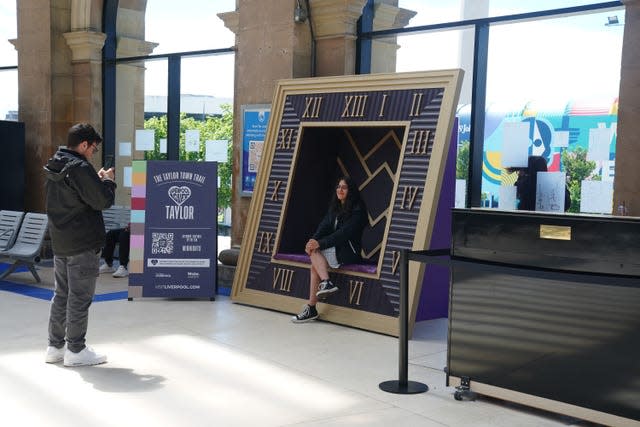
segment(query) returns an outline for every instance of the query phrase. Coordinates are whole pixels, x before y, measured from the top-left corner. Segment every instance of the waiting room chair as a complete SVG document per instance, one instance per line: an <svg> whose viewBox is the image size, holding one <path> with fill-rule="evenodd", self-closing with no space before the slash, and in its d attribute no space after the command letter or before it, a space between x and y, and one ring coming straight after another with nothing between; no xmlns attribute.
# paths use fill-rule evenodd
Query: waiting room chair
<svg viewBox="0 0 640 427"><path fill-rule="evenodd" d="M24 212L7 210L0 210L0 255L13 246L17 236L19 228L24 216Z"/></svg>
<svg viewBox="0 0 640 427"><path fill-rule="evenodd" d="M0 275L0 281L16 270L20 266L25 264L39 284L41 280L35 268L35 264L40 262L40 254L41 248L48 225L48 219L46 214L36 213L27 213L21 225L15 242L11 248L1 253L2 256L7 257L13 261L9 268Z"/></svg>

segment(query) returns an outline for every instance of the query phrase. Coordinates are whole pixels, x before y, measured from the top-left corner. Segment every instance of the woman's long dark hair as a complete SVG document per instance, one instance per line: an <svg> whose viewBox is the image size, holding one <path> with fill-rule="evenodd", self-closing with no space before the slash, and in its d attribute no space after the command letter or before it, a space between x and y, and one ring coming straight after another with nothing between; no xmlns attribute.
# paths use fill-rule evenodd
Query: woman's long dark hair
<svg viewBox="0 0 640 427"><path fill-rule="evenodd" d="M333 196L330 203L330 208L331 212L336 214L340 218L344 219L349 217L356 206L362 203L358 187L350 177L346 176L341 176L336 182L334 189ZM340 181L345 181L348 187L348 194L343 205L338 198L335 190Z"/></svg>

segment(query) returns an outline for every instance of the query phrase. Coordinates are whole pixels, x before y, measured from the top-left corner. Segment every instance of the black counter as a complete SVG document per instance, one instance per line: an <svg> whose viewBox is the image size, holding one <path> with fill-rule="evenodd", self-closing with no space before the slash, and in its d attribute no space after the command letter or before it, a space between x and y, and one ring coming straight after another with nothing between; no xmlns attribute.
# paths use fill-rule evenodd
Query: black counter
<svg viewBox="0 0 640 427"><path fill-rule="evenodd" d="M450 299L448 357L448 375L476 382L532 395L634 420L640 420L640 218L574 215L475 209L455 209L453 213L453 232L452 253L456 259L472 261L468 263L453 263Z"/></svg>

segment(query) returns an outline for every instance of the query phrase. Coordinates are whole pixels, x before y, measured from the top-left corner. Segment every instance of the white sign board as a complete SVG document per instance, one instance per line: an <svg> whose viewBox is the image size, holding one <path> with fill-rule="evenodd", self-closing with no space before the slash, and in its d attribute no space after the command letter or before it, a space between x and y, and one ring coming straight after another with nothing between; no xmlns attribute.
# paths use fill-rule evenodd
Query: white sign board
<svg viewBox="0 0 640 427"><path fill-rule="evenodd" d="M591 181L583 180L581 183L581 189L580 212L610 214L612 213L613 199L613 181Z"/></svg>
<svg viewBox="0 0 640 427"><path fill-rule="evenodd" d="M609 151L611 140L611 129L607 128L593 128L589 130L589 146L587 156L587 160L594 161L609 161Z"/></svg>
<svg viewBox="0 0 640 427"><path fill-rule="evenodd" d="M503 127L502 162L502 168L513 167L527 167L528 163L528 152L530 143L529 134L530 126L528 122L506 122Z"/></svg>
<svg viewBox="0 0 640 427"><path fill-rule="evenodd" d="M198 152L200 147L200 130L185 130L185 152Z"/></svg>
<svg viewBox="0 0 640 427"><path fill-rule="evenodd" d="M205 143L205 161L215 161L219 163L227 163L227 150L229 144L227 140L206 140Z"/></svg>
<svg viewBox="0 0 640 427"><path fill-rule="evenodd" d="M553 144L554 147L564 148L568 147L569 143L569 131L555 131L554 133Z"/></svg>
<svg viewBox="0 0 640 427"><path fill-rule="evenodd" d="M136 150L141 151L154 151L154 139L155 131L152 129L137 129L135 132L135 144Z"/></svg>
<svg viewBox="0 0 640 427"><path fill-rule="evenodd" d="M564 212L564 208L566 184L566 174L563 172L537 172L536 199L535 211Z"/></svg>
<svg viewBox="0 0 640 427"><path fill-rule="evenodd" d="M455 208L466 208L466 180L462 179L456 179L455 186Z"/></svg>
<svg viewBox="0 0 640 427"><path fill-rule="evenodd" d="M499 209L510 210L516 210L517 206L516 199L517 189L514 185L508 186L502 185L504 186L500 186L499 197Z"/></svg>
<svg viewBox="0 0 640 427"><path fill-rule="evenodd" d="M120 142L118 145L118 150L119 156L125 156L130 157L131 155L131 148L132 144L129 142Z"/></svg>
<svg viewBox="0 0 640 427"><path fill-rule="evenodd" d="M131 166L127 166L123 168L123 186L128 188L132 187L132 168Z"/></svg>

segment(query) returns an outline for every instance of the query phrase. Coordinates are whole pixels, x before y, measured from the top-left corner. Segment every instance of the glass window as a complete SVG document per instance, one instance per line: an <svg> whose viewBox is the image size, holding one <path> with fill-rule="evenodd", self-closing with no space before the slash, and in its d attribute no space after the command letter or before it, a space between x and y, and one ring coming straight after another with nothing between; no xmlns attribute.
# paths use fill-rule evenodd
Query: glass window
<svg viewBox="0 0 640 427"><path fill-rule="evenodd" d="M400 35L392 43L389 37L382 39L372 39L372 73L385 71L390 72L398 72L460 68L465 71L463 86L460 97L461 103L469 103L471 99L471 85L473 69L473 57L474 35L473 29L461 29L455 30L432 32L418 34ZM384 64L393 64L392 59L395 55L395 68L387 70L383 69Z"/></svg>
<svg viewBox="0 0 640 427"><path fill-rule="evenodd" d="M186 2L158 0L148 0L146 11L146 40L160 44L154 49L154 54L226 48L235 45L235 35L225 27L223 21L216 15L219 13L235 11L235 0L190 0Z"/></svg>
<svg viewBox="0 0 640 427"><path fill-rule="evenodd" d="M18 62L16 49L8 40L17 38L17 17L16 2L4 1L0 3L0 66L16 66Z"/></svg>
<svg viewBox="0 0 640 427"><path fill-rule="evenodd" d="M213 55L190 57L184 57L181 62L181 91L183 94L198 95L203 95L223 99L228 102L232 101L234 88L234 54L221 54L219 55Z"/></svg>
<svg viewBox="0 0 640 427"><path fill-rule="evenodd" d="M8 67L17 66L18 61L16 48L8 41L17 38L17 19L16 2L0 2L0 67ZM0 120L18 120L18 73L16 69L9 69L7 70L0 70L0 103Z"/></svg>
<svg viewBox="0 0 640 427"><path fill-rule="evenodd" d="M167 119L168 87L168 60L154 60L145 62L144 85L145 89L144 100L144 129L154 129L154 149L146 152L144 158L150 160L158 160L167 158Z"/></svg>
<svg viewBox="0 0 640 427"><path fill-rule="evenodd" d="M482 185L483 206L509 209L524 208L533 210L610 213L615 160L615 146L623 25L610 25L610 12L491 26L490 30ZM600 206L583 206L582 190L606 195ZM621 8L613 14L624 20L624 12ZM531 162L541 163L531 170ZM548 172L540 175L534 172Z"/></svg>
<svg viewBox="0 0 640 427"><path fill-rule="evenodd" d="M218 120L224 115L226 105L230 108L233 104L233 97L234 55L228 54L224 55L213 55L190 57L183 58L181 62L181 97L180 101L181 117L180 160L205 160L205 141L222 138L218 133L219 124Z"/></svg>
<svg viewBox="0 0 640 427"><path fill-rule="evenodd" d="M508 0L489 0L489 16L492 17L541 11L565 8L592 5L602 3L604 1L594 0L537 0L534 2L528 2ZM475 0L467 0L471 2Z"/></svg>
<svg viewBox="0 0 640 427"><path fill-rule="evenodd" d="M4 70L0 72L0 85L2 96L0 96L0 120L7 120L18 121L18 74L17 70Z"/></svg>
<svg viewBox="0 0 640 427"><path fill-rule="evenodd" d="M474 35L474 30L469 28L462 29L403 35L395 37L375 38L372 42L371 72L400 72L457 68L462 68L465 72L459 100L459 104L467 106L465 115L458 113L458 138L456 176L456 207L464 207L468 174L470 122L469 117L472 90ZM383 67L393 67L387 70Z"/></svg>
<svg viewBox="0 0 640 427"><path fill-rule="evenodd" d="M571 7L591 5L602 3L602 1L590 0L548 0L526 1L500 0L398 0L397 7L400 11L396 20L389 28L401 28L405 26L416 26L429 25L466 20L526 13L550 10ZM380 19L389 15L392 6L383 3L393 3L393 0L382 1L382 2L375 1L374 12ZM408 17L410 21L406 23Z"/></svg>
<svg viewBox="0 0 640 427"><path fill-rule="evenodd" d="M400 16L412 16L408 25L399 25L405 23L398 21L394 27L397 28L405 26L415 26L428 25L449 22L463 21L461 11L464 0L401 0L398 3L398 7L401 11ZM373 14L381 13L384 8L376 7ZM487 0L474 0L474 2L483 3Z"/></svg>

